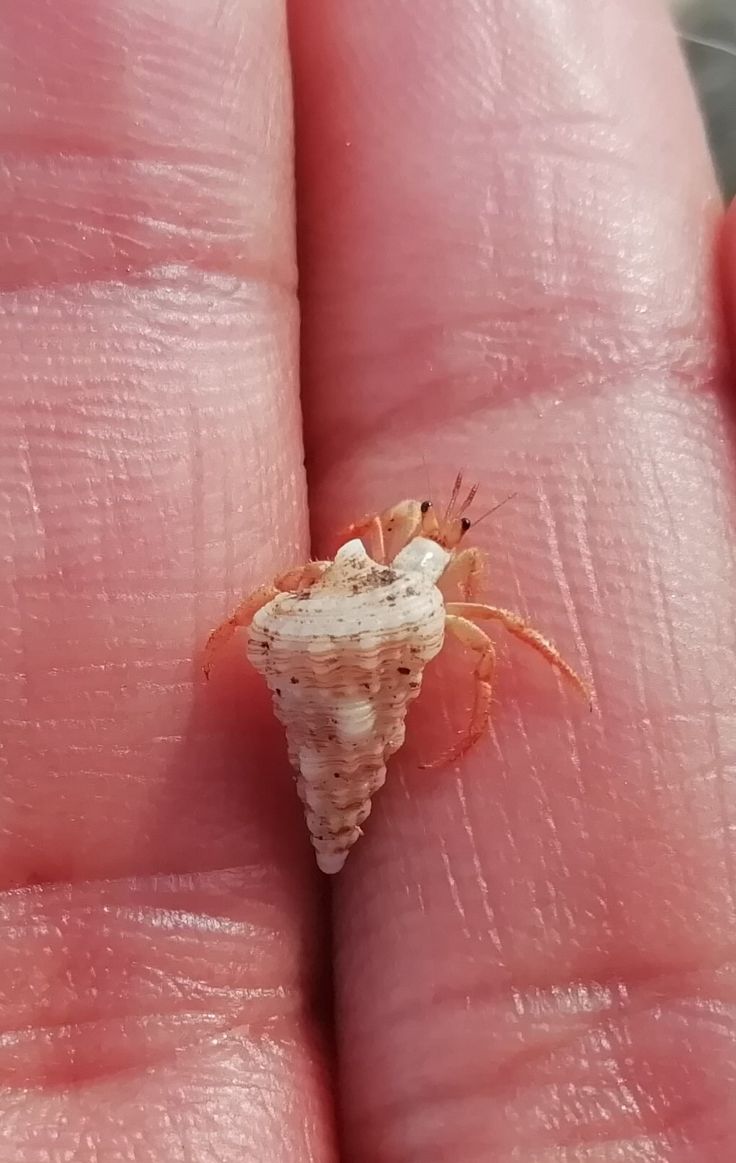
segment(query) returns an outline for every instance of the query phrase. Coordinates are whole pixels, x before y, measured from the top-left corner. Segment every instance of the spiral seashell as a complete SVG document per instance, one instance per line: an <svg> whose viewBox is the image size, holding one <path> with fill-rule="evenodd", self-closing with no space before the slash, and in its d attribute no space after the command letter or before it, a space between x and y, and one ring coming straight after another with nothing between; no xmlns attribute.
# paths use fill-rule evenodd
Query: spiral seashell
<svg viewBox="0 0 736 1163"><path fill-rule="evenodd" d="M442 595L434 584L419 573L376 564L358 539L345 544L317 583L297 593L280 593L254 615L250 628L247 651L251 664L262 674L272 692L276 714L286 730L290 762L297 773L296 783L319 866L326 874L340 871L371 810L372 797L385 781L387 759L403 745L408 704L419 695L424 667L442 649L446 614Z"/></svg>

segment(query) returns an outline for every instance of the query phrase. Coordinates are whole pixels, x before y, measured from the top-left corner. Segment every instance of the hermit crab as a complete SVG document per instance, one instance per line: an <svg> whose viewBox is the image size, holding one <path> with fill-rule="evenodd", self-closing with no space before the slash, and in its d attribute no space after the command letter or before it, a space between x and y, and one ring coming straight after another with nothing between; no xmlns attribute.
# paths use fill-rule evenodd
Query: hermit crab
<svg viewBox="0 0 736 1163"><path fill-rule="evenodd" d="M276 715L285 728L289 755L319 868L327 874L340 871L371 810L372 795L385 783L387 759L403 745L408 704L419 695L424 668L440 651L448 633L476 655L474 708L464 737L431 766L458 758L480 738L490 716L495 653L492 641L476 622L494 621L535 650L589 700L586 684L546 638L514 612L475 601L484 564L481 551L461 544L473 524L467 514L478 490L475 485L461 501L462 474L456 479L448 506L440 516L430 501L407 500L350 526L333 561L310 561L254 592L208 639L203 667L207 676L219 650L240 627L247 628L247 656L272 691Z"/></svg>

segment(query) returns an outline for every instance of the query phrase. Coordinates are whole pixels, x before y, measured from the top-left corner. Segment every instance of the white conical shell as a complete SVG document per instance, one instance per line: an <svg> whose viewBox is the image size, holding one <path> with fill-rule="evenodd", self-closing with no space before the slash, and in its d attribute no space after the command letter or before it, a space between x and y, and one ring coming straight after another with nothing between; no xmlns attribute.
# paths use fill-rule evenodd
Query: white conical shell
<svg viewBox="0 0 736 1163"><path fill-rule="evenodd" d="M297 773L297 787L320 868L327 873L339 872L370 811L372 794L385 782L387 758L403 744L407 704L419 694L424 666L443 646L445 614L440 590L422 576L374 563L359 540L345 544L317 584L300 592L280 594L255 614L249 633L248 657L273 691L275 712L286 730L290 760Z"/></svg>

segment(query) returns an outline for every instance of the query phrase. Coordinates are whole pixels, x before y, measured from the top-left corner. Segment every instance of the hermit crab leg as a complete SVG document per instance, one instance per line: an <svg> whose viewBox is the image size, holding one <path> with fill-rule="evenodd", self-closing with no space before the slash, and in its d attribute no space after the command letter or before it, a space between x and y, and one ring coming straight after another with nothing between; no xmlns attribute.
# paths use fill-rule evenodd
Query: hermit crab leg
<svg viewBox="0 0 736 1163"><path fill-rule="evenodd" d="M244 600L236 609L231 616L211 633L205 646L202 668L207 680L217 656L239 629L248 626L257 612L277 595L279 591L274 585L264 585Z"/></svg>
<svg viewBox="0 0 736 1163"><path fill-rule="evenodd" d="M318 580L331 563L322 561L312 561L303 566L298 567L279 576L273 584L261 586L238 606L231 616L211 633L204 649L203 671L208 679L216 657L239 629L248 627L257 612L280 593L300 590L308 587Z"/></svg>
<svg viewBox="0 0 736 1163"><path fill-rule="evenodd" d="M472 600L480 588L480 584L485 566L485 555L479 550L475 548L467 548L456 552L438 583L440 589L445 597L449 599L452 594L459 594L463 601Z"/></svg>
<svg viewBox="0 0 736 1163"><path fill-rule="evenodd" d="M458 759L476 743L485 731L490 716L492 703L492 682L496 656L494 645L486 633L469 620L456 614L448 613L445 622L446 631L456 637L461 644L478 653L479 657L474 673L475 687L474 706L469 726L461 741L456 745L431 762L419 765L423 769L430 769Z"/></svg>
<svg viewBox="0 0 736 1163"><path fill-rule="evenodd" d="M373 560L381 564L386 564L385 542L384 531L381 515L374 514L365 517L349 526L341 533L340 540L341 544L355 538L365 541L366 536L374 538L374 544L367 547L372 551Z"/></svg>
<svg viewBox="0 0 736 1163"><path fill-rule="evenodd" d="M592 707L592 699L590 691L585 682L560 654L557 648L518 615L505 609L484 604L468 602L452 602L447 604L446 609L448 615L455 615L474 620L494 620L500 622L508 632L531 647L569 681L586 699Z"/></svg>
<svg viewBox="0 0 736 1163"><path fill-rule="evenodd" d="M294 568L280 575L273 583L277 592L293 592L308 588L320 579L326 570L332 563L328 561L311 561L303 565Z"/></svg>
<svg viewBox="0 0 736 1163"><path fill-rule="evenodd" d="M375 540L373 547L373 559L381 564L387 564L387 549L391 548L391 559L415 537L420 533L422 525L422 511L418 502L410 500L399 503L379 514L367 516L350 526L344 532L342 540L357 538L364 540L366 536L372 536Z"/></svg>

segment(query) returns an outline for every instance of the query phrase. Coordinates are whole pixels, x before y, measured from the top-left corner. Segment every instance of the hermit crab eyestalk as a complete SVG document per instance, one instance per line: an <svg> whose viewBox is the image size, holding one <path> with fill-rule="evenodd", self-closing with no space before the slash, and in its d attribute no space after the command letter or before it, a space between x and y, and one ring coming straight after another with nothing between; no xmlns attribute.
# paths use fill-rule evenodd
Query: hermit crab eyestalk
<svg viewBox="0 0 736 1163"><path fill-rule="evenodd" d="M455 516L443 520L439 527L438 534L434 539L446 549L451 550L456 548L471 527L472 523L468 517L464 516Z"/></svg>
<svg viewBox="0 0 736 1163"><path fill-rule="evenodd" d="M444 512L438 515L429 500L423 501L420 505L422 536L434 541L447 550L453 550L472 526L472 522L465 514L475 498L478 486L474 485L461 500L463 481L462 474L458 474L453 486L452 492Z"/></svg>

